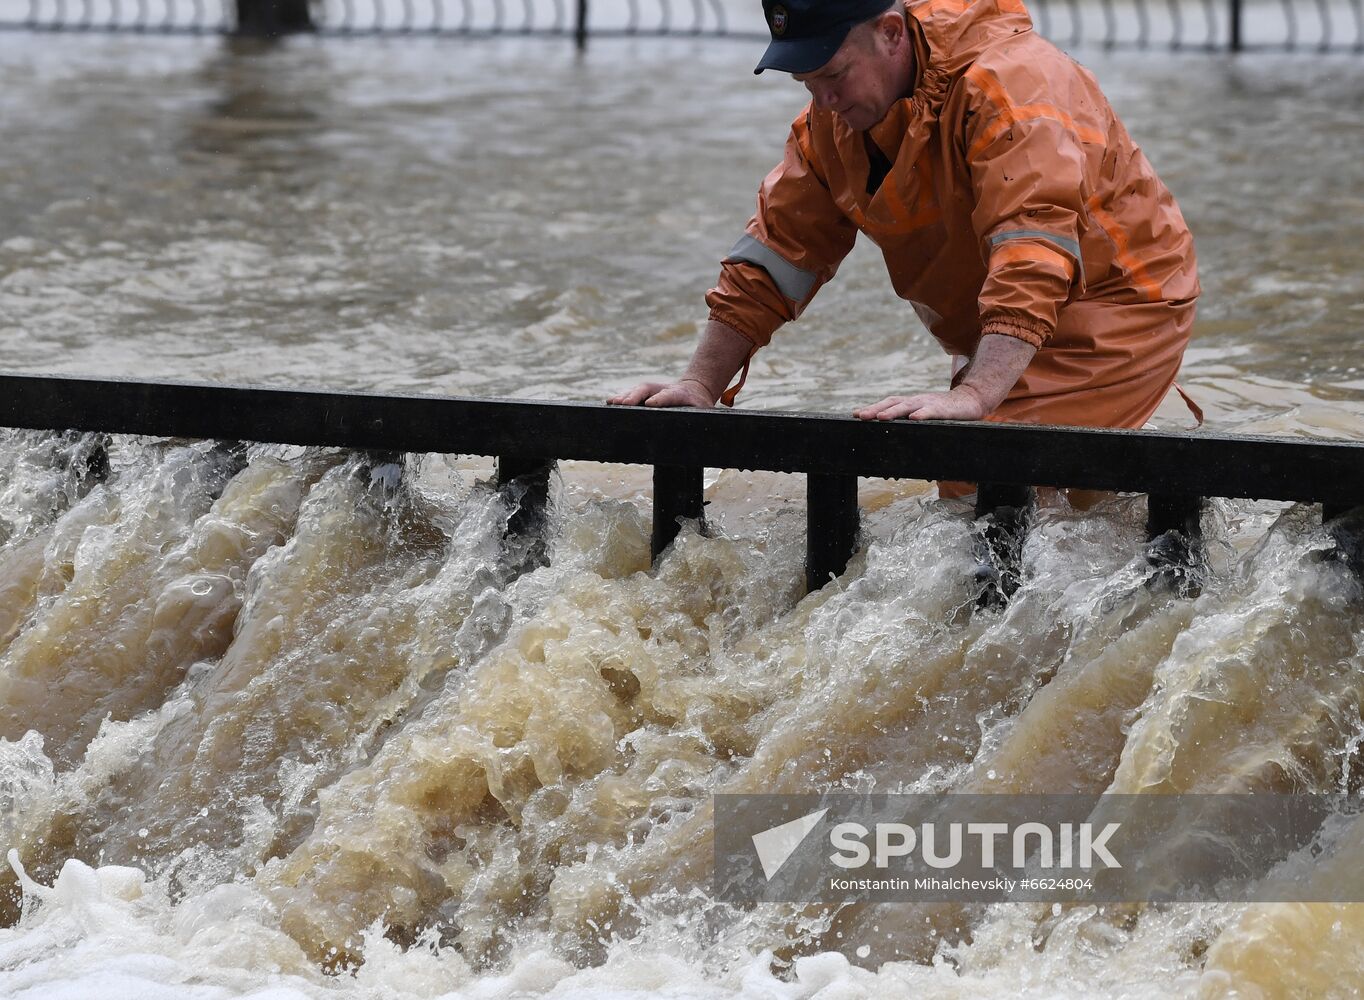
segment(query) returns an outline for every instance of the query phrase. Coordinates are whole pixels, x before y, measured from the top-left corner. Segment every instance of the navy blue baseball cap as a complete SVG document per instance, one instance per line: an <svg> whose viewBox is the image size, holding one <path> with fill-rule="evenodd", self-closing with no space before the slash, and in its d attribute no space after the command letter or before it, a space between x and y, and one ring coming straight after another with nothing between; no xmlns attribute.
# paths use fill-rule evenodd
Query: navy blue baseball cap
<svg viewBox="0 0 1364 1000"><path fill-rule="evenodd" d="M772 69L790 73L808 73L819 69L833 57L853 27L891 8L896 0L763 0L763 9L772 40L754 72Z"/></svg>

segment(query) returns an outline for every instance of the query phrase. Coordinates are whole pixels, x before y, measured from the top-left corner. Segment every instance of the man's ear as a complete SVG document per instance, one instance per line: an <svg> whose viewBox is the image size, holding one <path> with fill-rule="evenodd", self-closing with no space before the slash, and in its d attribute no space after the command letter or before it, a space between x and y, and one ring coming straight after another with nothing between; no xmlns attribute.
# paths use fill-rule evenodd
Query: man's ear
<svg viewBox="0 0 1364 1000"><path fill-rule="evenodd" d="M877 31L886 42L893 47L899 42L900 38L906 34L906 27L903 14L897 9L892 9L882 14L876 26Z"/></svg>

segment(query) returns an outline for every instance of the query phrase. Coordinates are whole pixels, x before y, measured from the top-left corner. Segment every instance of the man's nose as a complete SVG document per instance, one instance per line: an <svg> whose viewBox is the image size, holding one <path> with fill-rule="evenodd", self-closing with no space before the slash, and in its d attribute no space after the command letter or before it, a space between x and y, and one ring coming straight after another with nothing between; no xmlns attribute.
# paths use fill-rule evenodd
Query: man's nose
<svg viewBox="0 0 1364 1000"><path fill-rule="evenodd" d="M824 86L815 86L810 89L817 109L830 109L837 106L837 95L834 87Z"/></svg>

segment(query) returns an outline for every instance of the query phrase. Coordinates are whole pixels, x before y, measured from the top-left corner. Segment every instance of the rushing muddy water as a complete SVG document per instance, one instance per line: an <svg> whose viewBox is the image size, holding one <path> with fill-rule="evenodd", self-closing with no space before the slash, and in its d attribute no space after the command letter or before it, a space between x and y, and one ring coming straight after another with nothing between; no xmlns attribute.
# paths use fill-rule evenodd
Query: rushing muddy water
<svg viewBox="0 0 1364 1000"><path fill-rule="evenodd" d="M865 546L837 584L805 595L799 477L711 474L708 537L689 529L651 571L645 470L571 465L556 482L546 565L524 570L486 460L410 455L400 473L333 451L0 431L0 838L27 881L0 904L0 991L10 996L824 996L1353 996L1364 983L1364 904L935 907L735 908L710 897L711 797L717 792L893 789L1005 792L1325 791L1357 787L1364 675L1364 603L1311 506L1215 501L1205 515L1211 570L1197 599L1146 587L1141 498L1121 498L1084 513L1048 500L1025 547L1026 582L1006 612L974 613L967 509L916 483L863 482ZM0 368L593 400L642 376L680 368L704 314L700 301L802 99L789 80L754 79L745 45L677 40L600 43L581 61L559 42L345 41L234 53L215 40L16 36L0 38ZM1364 62L1347 58L1083 55L1184 207L1197 238L1206 292L1183 380L1220 430L1363 437L1364 211ZM755 362L744 406L832 411L944 380L946 360L891 294L874 254L860 249L816 305ZM1364 849L1357 829L1287 863L1277 876L1364 892Z"/></svg>

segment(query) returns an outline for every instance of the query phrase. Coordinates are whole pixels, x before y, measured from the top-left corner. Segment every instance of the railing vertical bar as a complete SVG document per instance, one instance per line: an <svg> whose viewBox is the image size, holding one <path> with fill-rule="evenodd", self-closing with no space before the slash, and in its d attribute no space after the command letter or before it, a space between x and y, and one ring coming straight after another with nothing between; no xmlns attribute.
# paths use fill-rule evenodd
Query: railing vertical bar
<svg viewBox="0 0 1364 1000"><path fill-rule="evenodd" d="M1148 512L1146 530L1148 541L1148 562L1157 568L1151 583L1173 589L1183 596L1195 596L1201 588L1204 557L1201 521L1203 498L1189 495L1151 494L1148 498Z"/></svg>
<svg viewBox="0 0 1364 1000"><path fill-rule="evenodd" d="M1205 31L1205 38L1203 48L1207 51L1217 51L1220 47L1218 22L1214 4L1215 0L1203 0L1202 7L1204 11Z"/></svg>
<svg viewBox="0 0 1364 1000"><path fill-rule="evenodd" d="M1187 534L1197 534L1201 530L1199 525L1203 501L1201 497L1181 495L1153 494L1148 496L1147 536L1149 541L1171 531Z"/></svg>
<svg viewBox="0 0 1364 1000"><path fill-rule="evenodd" d="M977 604L985 609L1005 606L1022 581L1022 553L1028 527L1036 504L1035 491L1029 486L980 483L978 487L974 514L977 524L976 556L979 562L975 582L982 587Z"/></svg>
<svg viewBox="0 0 1364 1000"><path fill-rule="evenodd" d="M1320 34L1318 51L1323 53L1330 51L1333 32L1333 25L1328 0L1315 0L1318 10Z"/></svg>
<svg viewBox="0 0 1364 1000"><path fill-rule="evenodd" d="M859 525L856 476L816 474L807 475L807 548L806 573L807 589L812 592L827 584L830 578L841 575L856 550Z"/></svg>
<svg viewBox="0 0 1364 1000"><path fill-rule="evenodd" d="M1364 506L1350 503L1324 503L1322 510L1323 526L1335 544L1334 556L1344 562L1358 579L1364 582Z"/></svg>
<svg viewBox="0 0 1364 1000"><path fill-rule="evenodd" d="M1299 27L1297 16L1292 4L1291 0L1281 0L1281 6L1283 10L1286 22L1287 34L1285 45L1286 50L1292 51L1297 48Z"/></svg>
<svg viewBox="0 0 1364 1000"><path fill-rule="evenodd" d="M547 514L550 475L555 465L554 459L522 454L498 455L496 481L499 490L515 494L517 508L508 519L507 535L522 536L534 534L542 528Z"/></svg>
<svg viewBox="0 0 1364 1000"><path fill-rule="evenodd" d="M703 468L655 465L653 469L653 517L651 541L651 555L656 559L674 540L680 529L679 519L703 520L704 496Z"/></svg>
<svg viewBox="0 0 1364 1000"><path fill-rule="evenodd" d="M1038 29L1043 36L1052 36L1050 10L1048 4L1048 0L1034 0L1032 7L1038 17Z"/></svg>
<svg viewBox="0 0 1364 1000"><path fill-rule="evenodd" d="M715 33L719 35L723 35L727 33L727 24L723 9L719 0L709 0L709 2L715 17Z"/></svg>
<svg viewBox="0 0 1364 1000"><path fill-rule="evenodd" d="M1082 15L1078 4L1078 0L1067 0L1071 19L1071 30L1070 45L1077 48L1082 42Z"/></svg>
<svg viewBox="0 0 1364 1000"><path fill-rule="evenodd" d="M1103 0L1102 5L1103 17L1105 26L1102 44L1105 49L1115 48L1117 32L1116 18L1113 6L1113 0Z"/></svg>

